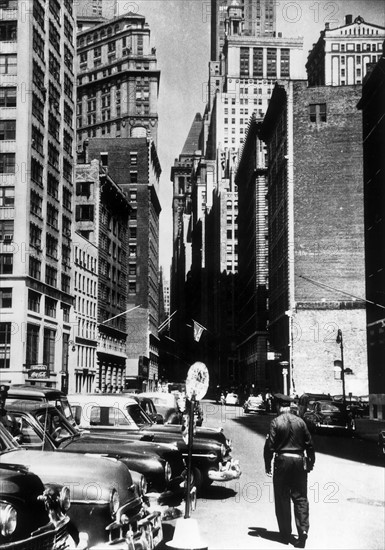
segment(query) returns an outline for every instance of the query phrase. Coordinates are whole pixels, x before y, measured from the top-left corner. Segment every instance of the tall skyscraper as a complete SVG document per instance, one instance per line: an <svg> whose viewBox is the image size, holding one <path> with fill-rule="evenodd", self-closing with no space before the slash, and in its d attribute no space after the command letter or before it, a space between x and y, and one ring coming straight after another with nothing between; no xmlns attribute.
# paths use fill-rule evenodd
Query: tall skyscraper
<svg viewBox="0 0 385 550"><path fill-rule="evenodd" d="M226 33L225 22L229 6L240 7L242 18L238 30L248 36L269 37L274 37L276 30L276 0L211 0L211 61L218 60L224 45Z"/></svg>
<svg viewBox="0 0 385 550"><path fill-rule="evenodd" d="M25 3L12 0L2 0L0 8L0 224L0 277L1 281L0 302L0 375L3 382L43 381L53 386L65 388L68 362L68 343L71 329L72 281L71 243L72 237L74 140L74 21L72 0L43 2L39 0Z"/></svg>
<svg viewBox="0 0 385 550"><path fill-rule="evenodd" d="M77 81L77 132L79 144L86 139L94 137L116 137L149 136L156 144L158 123L157 102L160 76L160 72L157 68L156 51L150 44L150 28L141 14L129 14L98 23L77 34L77 60L78 64Z"/></svg>

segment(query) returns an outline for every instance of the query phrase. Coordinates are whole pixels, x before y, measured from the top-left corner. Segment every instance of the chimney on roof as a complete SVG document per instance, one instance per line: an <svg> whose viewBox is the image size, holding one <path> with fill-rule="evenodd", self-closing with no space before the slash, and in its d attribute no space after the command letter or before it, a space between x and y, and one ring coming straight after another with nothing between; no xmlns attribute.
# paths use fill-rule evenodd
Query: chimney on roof
<svg viewBox="0 0 385 550"><path fill-rule="evenodd" d="M353 20L353 16L350 14L345 16L345 24L348 25L352 24Z"/></svg>
<svg viewBox="0 0 385 550"><path fill-rule="evenodd" d="M331 23L327 22L325 24L325 30L330 30L330 24Z"/></svg>

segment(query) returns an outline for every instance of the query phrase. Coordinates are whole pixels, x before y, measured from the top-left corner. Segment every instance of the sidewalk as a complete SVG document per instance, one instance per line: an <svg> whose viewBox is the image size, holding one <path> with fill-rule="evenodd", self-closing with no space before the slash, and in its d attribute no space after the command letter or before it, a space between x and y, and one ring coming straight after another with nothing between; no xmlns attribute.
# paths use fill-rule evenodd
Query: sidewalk
<svg viewBox="0 0 385 550"><path fill-rule="evenodd" d="M372 440L373 441L378 442L378 435L381 430L385 430L385 420L372 420L368 418L355 418L356 428L355 437L358 437L362 439Z"/></svg>

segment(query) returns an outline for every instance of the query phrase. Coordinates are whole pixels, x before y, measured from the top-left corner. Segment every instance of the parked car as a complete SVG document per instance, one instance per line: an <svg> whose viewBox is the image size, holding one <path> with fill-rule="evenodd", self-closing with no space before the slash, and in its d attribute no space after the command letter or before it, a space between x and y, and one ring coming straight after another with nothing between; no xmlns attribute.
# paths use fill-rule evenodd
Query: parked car
<svg viewBox="0 0 385 550"><path fill-rule="evenodd" d="M130 438L141 439L146 433L151 435L156 442L175 443L186 460L188 453L188 443L183 439L182 426L169 424L153 424L151 420L146 414L135 399L128 398L124 395L95 394L89 395L76 394L68 396L76 420L80 428L89 430L94 433L115 437L119 434L123 434ZM234 470L230 471L230 465L234 463L230 453L231 447L221 429L197 428L193 440L192 462L194 481L198 491L203 485L209 485L212 481L234 479Z"/></svg>
<svg viewBox="0 0 385 550"><path fill-rule="evenodd" d="M351 412L354 417L361 417L366 416L369 412L369 403L368 396L358 397L359 396L348 395L345 399L346 405L346 409ZM338 403L343 403L343 395L334 395L332 400Z"/></svg>
<svg viewBox="0 0 385 550"><path fill-rule="evenodd" d="M43 450L96 454L116 458L124 462L129 469L139 473L138 480L138 490L148 504L151 495L151 504L156 504L168 506L176 506L180 504L184 495L186 469L183 457L179 450L173 446L154 442L132 441L125 439L109 439L99 436L82 433L73 427L54 406L19 400L14 402L7 408L17 421L19 428L18 442L25 448L32 450Z"/></svg>
<svg viewBox="0 0 385 550"><path fill-rule="evenodd" d="M310 402L307 410L304 414L303 417L308 426L310 431L335 430L345 430L349 433L353 433L355 429L355 422L353 416L343 405L343 404L331 401L315 401L311 403Z"/></svg>
<svg viewBox="0 0 385 550"><path fill-rule="evenodd" d="M161 415L165 424L182 424L182 415L178 405L178 397L175 393L155 392L142 392L137 396L142 407L147 412L146 402L152 401L156 409L156 412Z"/></svg>
<svg viewBox="0 0 385 550"><path fill-rule="evenodd" d="M231 391L227 393L225 397L225 404L228 405L240 405L239 396L237 393Z"/></svg>
<svg viewBox="0 0 385 550"><path fill-rule="evenodd" d="M41 479L24 465L20 464L15 465L6 463L7 445L12 448L13 443L5 437L2 441L5 447L1 455L0 476L0 549L25 550L46 549L63 550L70 545L70 541L67 528L69 520L67 512L70 505L69 488L55 484L44 484Z"/></svg>
<svg viewBox="0 0 385 550"><path fill-rule="evenodd" d="M245 413L257 412L258 413L265 413L266 411L266 404L261 395L258 396L249 396L249 397L245 402L243 407Z"/></svg>
<svg viewBox="0 0 385 550"><path fill-rule="evenodd" d="M63 413L67 420L74 426L76 425L67 397L63 392L55 388L43 386L34 386L26 384L16 384L10 386L7 392L7 406L11 404L14 400L21 400L43 403L47 403L54 406Z"/></svg>
<svg viewBox="0 0 385 550"><path fill-rule="evenodd" d="M68 514L70 520L68 524L69 532L76 545L82 540L86 540L90 550L98 545L111 546L115 549L126 550L128 538L133 544L152 537L157 546L163 539L161 520L159 512L148 513L143 504L142 498L138 495L129 470L126 465L112 458L86 456L78 453L73 454L47 451L33 452L21 448L4 427L0 425L1 462L9 464L17 468L21 465L27 465L30 470L40 477L44 484L59 483L66 482L70 490L71 504Z"/></svg>

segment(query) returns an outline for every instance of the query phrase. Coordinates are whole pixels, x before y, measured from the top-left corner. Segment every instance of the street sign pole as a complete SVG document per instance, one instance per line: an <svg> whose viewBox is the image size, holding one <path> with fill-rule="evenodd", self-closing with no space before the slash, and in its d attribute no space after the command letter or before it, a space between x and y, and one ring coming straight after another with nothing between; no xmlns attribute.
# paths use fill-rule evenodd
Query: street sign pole
<svg viewBox="0 0 385 550"><path fill-rule="evenodd" d="M189 414L188 437L188 451L187 486L187 490L185 506L185 518L190 518L191 494L191 486L192 464L192 448L193 442L194 420L195 396L195 391L189 403Z"/></svg>

